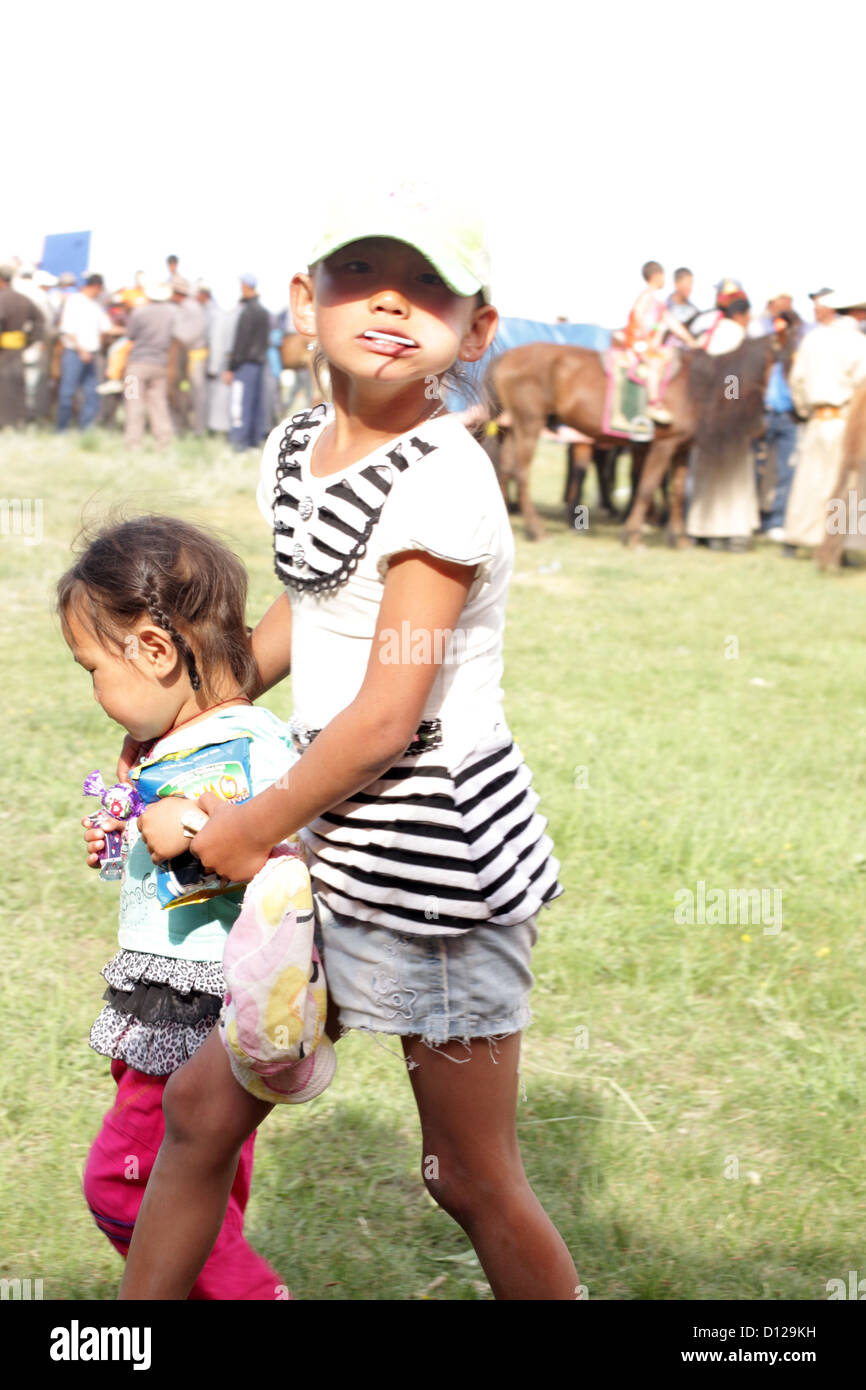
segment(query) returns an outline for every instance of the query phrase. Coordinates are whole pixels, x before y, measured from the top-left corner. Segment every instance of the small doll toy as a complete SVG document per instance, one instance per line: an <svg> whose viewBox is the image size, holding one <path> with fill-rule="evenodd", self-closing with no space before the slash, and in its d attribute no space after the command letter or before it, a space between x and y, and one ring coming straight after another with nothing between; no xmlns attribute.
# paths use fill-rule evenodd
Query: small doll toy
<svg viewBox="0 0 866 1390"><path fill-rule="evenodd" d="M105 829L108 819L127 821L142 814L146 806L132 783L120 783L107 787L98 769L87 776L83 785L84 795L98 797L102 807L88 818L92 827L103 828L105 836L105 845L99 856L100 864L100 878L105 881L118 881L122 874L122 849L124 832Z"/></svg>

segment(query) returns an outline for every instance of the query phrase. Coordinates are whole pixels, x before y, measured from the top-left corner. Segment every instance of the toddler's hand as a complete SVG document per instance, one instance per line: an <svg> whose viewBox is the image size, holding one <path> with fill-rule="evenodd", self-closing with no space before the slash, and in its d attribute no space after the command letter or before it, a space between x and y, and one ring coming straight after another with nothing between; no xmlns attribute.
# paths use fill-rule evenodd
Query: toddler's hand
<svg viewBox="0 0 866 1390"><path fill-rule="evenodd" d="M104 824L97 826L91 825L90 816L83 818L81 823L85 828L84 838L86 843L88 865L92 867L99 867L99 855L105 844L105 831L122 831L124 827L124 822L104 816Z"/></svg>
<svg viewBox="0 0 866 1390"><path fill-rule="evenodd" d="M160 799L146 808L138 820L138 827L153 862L158 863L177 856L191 847L190 837L184 833L182 821L185 813L195 809L196 803L186 798L175 796Z"/></svg>

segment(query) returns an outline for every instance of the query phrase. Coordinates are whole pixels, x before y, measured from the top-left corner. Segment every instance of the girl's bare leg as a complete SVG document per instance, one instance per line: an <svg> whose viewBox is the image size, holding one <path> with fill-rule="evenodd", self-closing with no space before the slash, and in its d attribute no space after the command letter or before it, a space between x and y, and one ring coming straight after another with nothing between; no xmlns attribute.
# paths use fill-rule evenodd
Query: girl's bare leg
<svg viewBox="0 0 866 1390"><path fill-rule="evenodd" d="M134 1229L125 1271L118 1297L123 1300L185 1300L213 1248L223 1221L243 1142L274 1107L250 1095L235 1081L216 1028L193 1057L169 1079L164 1098L165 1136L150 1178Z"/></svg>
<svg viewBox="0 0 866 1390"><path fill-rule="evenodd" d="M409 1072L422 1124L424 1181L436 1201L460 1224L472 1242L496 1298L516 1300L575 1300L579 1282L575 1267L564 1242L533 1193L524 1172L516 1135L517 1073L521 1034L515 1033L495 1044L496 1062L486 1039L473 1039L467 1044L451 1042L432 1050L416 1036L401 1039L405 1055L418 1064Z"/></svg>

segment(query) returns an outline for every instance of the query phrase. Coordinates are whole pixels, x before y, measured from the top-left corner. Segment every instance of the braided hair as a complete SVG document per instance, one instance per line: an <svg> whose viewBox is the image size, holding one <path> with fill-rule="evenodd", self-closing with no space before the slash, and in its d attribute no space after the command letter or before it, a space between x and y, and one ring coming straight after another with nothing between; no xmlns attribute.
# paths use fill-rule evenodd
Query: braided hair
<svg viewBox="0 0 866 1390"><path fill-rule="evenodd" d="M229 673L246 694L255 688L258 676L245 619L247 576L241 561L217 537L187 522L167 516L149 515L109 523L81 535L77 560L57 583L57 609L64 624L70 608L82 619L96 638L106 646L120 648L136 623L146 615L169 636L185 664L193 691L202 690L207 699L219 698L221 685Z"/></svg>
<svg viewBox="0 0 866 1390"><path fill-rule="evenodd" d="M161 609L157 593L155 592L147 598L148 611L154 622L170 636L186 663L192 688L195 692L200 689L202 683L196 667L194 655L185 638L177 630L165 612Z"/></svg>

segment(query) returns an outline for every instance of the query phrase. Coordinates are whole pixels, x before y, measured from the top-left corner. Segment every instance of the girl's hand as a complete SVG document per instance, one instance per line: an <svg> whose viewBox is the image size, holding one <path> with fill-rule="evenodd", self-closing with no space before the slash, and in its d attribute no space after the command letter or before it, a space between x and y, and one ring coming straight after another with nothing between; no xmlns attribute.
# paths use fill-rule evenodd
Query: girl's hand
<svg viewBox="0 0 866 1390"><path fill-rule="evenodd" d="M243 808L230 805L211 791L197 799L197 805L208 817L208 824L188 843L191 850L201 861L204 868L230 881L245 883L250 881L263 866L273 848L272 844L262 844L252 838L246 829L243 814Z"/></svg>
<svg viewBox="0 0 866 1390"><path fill-rule="evenodd" d="M195 806L195 802L183 797L171 796L161 799L147 807L137 821L139 830L154 863L158 863L181 854L190 847L190 837L185 833L181 822L184 812Z"/></svg>
<svg viewBox="0 0 866 1390"><path fill-rule="evenodd" d="M122 831L125 823L105 816L105 826L92 826L88 815L80 822L85 828L84 838L87 846L87 862L90 867L99 867L99 854L105 846L105 831Z"/></svg>

